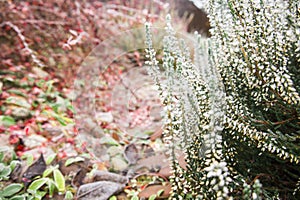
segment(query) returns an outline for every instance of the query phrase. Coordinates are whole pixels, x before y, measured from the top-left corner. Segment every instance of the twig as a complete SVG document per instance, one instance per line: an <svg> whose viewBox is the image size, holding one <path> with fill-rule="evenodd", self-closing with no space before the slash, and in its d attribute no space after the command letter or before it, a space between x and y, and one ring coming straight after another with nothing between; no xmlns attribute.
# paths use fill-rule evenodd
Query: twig
<svg viewBox="0 0 300 200"><path fill-rule="evenodd" d="M30 49L25 37L22 33L20 29L17 26L10 22L4 22L0 24L0 27L2 27L6 25L11 27L17 34L20 39L21 40L24 47L24 50L28 52L33 60L33 62L37 64L38 66L42 68L46 66L38 59L34 53L35 52L31 49Z"/></svg>
<svg viewBox="0 0 300 200"><path fill-rule="evenodd" d="M83 30L81 18L80 15L81 17L81 4L77 1L75 1L76 11L75 12L77 16L77 21L79 25L81 30Z"/></svg>
<svg viewBox="0 0 300 200"><path fill-rule="evenodd" d="M137 179L138 177L146 175L147 176L155 176L160 177L166 181L167 182L169 182L167 178L163 175L158 173L147 172L143 172L145 173L141 173L136 175L131 179Z"/></svg>
<svg viewBox="0 0 300 200"><path fill-rule="evenodd" d="M129 90L129 91L136 99L136 100L140 102L141 100L136 94L129 86L124 83L124 81L121 76L119 77L120 79L121 84L125 87L125 89Z"/></svg>
<svg viewBox="0 0 300 200"><path fill-rule="evenodd" d="M121 17L122 19L126 19L132 21L138 22L140 20L136 17L132 17L121 12L117 11L113 9L107 9L107 13L112 15L114 17Z"/></svg>
<svg viewBox="0 0 300 200"><path fill-rule="evenodd" d="M39 10L50 13L51 14L57 15L56 16L64 19L65 17L63 14L55 12L54 10L46 8L41 6L30 5L28 6L32 9Z"/></svg>
<svg viewBox="0 0 300 200"><path fill-rule="evenodd" d="M64 25L68 24L68 23L61 21L54 21L40 20L29 19L25 20L16 20L12 22L17 23L21 23L36 24L40 24L55 25Z"/></svg>
<svg viewBox="0 0 300 200"><path fill-rule="evenodd" d="M107 3L106 8L111 9L117 9L130 12L137 13L147 16L149 14L148 11L146 13L143 9L139 9L126 6L113 4L108 4ZM160 1L154 0L153 2L157 4L159 4L157 5L161 7L165 9L170 5L168 3L164 3ZM159 15L152 15L155 17L159 17Z"/></svg>
<svg viewBox="0 0 300 200"><path fill-rule="evenodd" d="M144 15L145 15L149 14L146 12L146 13L142 10L137 9L128 7L126 6L111 4L109 4L105 6L107 7L105 8L110 9L116 9L130 12L137 13Z"/></svg>

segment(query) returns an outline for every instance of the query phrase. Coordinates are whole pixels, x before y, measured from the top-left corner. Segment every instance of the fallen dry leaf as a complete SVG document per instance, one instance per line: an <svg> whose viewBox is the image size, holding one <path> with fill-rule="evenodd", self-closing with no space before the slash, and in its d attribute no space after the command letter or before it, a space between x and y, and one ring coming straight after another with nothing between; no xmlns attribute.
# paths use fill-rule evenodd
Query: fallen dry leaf
<svg viewBox="0 0 300 200"><path fill-rule="evenodd" d="M31 165L30 165L24 173L22 177L22 180L27 187L32 181L34 177L42 175L43 173L46 169L46 165L43 154L41 154L39 158Z"/></svg>
<svg viewBox="0 0 300 200"><path fill-rule="evenodd" d="M84 161L81 161L75 162L67 166L65 166L65 162L72 157L67 157L69 158L64 158L64 159L59 161L59 168L63 175L67 175L71 173L72 172L78 172L79 170L84 169L88 172L91 167L91 164L89 160L85 158Z"/></svg>
<svg viewBox="0 0 300 200"><path fill-rule="evenodd" d="M100 181L109 181L116 182L124 184L128 182L127 177L119 175L119 174L109 172L105 171L95 171L93 175L93 182Z"/></svg>
<svg viewBox="0 0 300 200"><path fill-rule="evenodd" d="M139 157L139 153L137 148L135 144L132 143L132 144L127 145L125 148L124 153L124 157L125 157L129 164L135 164L137 161Z"/></svg>
<svg viewBox="0 0 300 200"><path fill-rule="evenodd" d="M145 188L145 189L140 192L138 196L140 197L138 198L149 198L151 195L156 194L157 194L158 191L163 190L164 192L158 197L155 198L157 199L168 198L170 194L171 188L171 184L169 183L165 185L150 185Z"/></svg>
<svg viewBox="0 0 300 200"><path fill-rule="evenodd" d="M116 193L122 191L124 187L124 185L119 183L108 181L97 181L99 182L90 183L79 186L81 187L78 189L77 198L79 200L106 200L111 196Z"/></svg>
<svg viewBox="0 0 300 200"><path fill-rule="evenodd" d="M165 165L167 166L162 167L158 173L160 175L168 178L169 177L172 175L172 171L169 165Z"/></svg>

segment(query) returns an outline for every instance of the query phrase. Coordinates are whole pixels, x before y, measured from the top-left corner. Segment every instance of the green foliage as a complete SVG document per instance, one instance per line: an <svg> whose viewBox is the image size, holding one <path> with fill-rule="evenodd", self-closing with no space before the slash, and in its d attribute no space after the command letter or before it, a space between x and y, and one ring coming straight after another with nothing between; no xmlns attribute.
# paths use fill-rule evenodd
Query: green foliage
<svg viewBox="0 0 300 200"><path fill-rule="evenodd" d="M72 192L70 191L66 191L66 193L64 199L69 200L75 199L74 198L74 196Z"/></svg>
<svg viewBox="0 0 300 200"><path fill-rule="evenodd" d="M14 183L12 184L11 184L7 186L0 191L0 198L6 198L11 197L15 195L23 189L23 184L18 184Z"/></svg>
<svg viewBox="0 0 300 200"><path fill-rule="evenodd" d="M50 155L49 155L46 160L45 163L46 161L46 165L50 165L56 157L58 155L54 153Z"/></svg>
<svg viewBox="0 0 300 200"><path fill-rule="evenodd" d="M65 183L66 179L59 169L59 165L54 166L50 165L56 156L56 153L46 158L48 167L43 173L42 177L35 179L25 190L23 184L14 183L10 183L4 187L1 185L0 195L0 199L15 200L25 200L36 199L34 200L43 199L47 194L51 199L56 193L61 194L65 194L65 199L73 199L73 195L71 191L67 190ZM15 160L9 160L8 163L3 162L3 151L0 154L0 177L1 181L5 180L9 180L11 172L13 171L19 161ZM31 156L25 156L23 158L29 160L29 165L32 164ZM76 162L81 161L81 156L72 160L71 159L72 163Z"/></svg>
<svg viewBox="0 0 300 200"><path fill-rule="evenodd" d="M247 184L244 184L243 195L243 199L255 199L259 200L262 199L260 195L261 195L262 191L261 190L262 185L261 185L259 180L257 178L252 186L251 186Z"/></svg>
<svg viewBox="0 0 300 200"><path fill-rule="evenodd" d="M161 195L164 191L162 188L161 190L157 191L157 193L156 194L152 194L149 198L149 200L154 200Z"/></svg>
<svg viewBox="0 0 300 200"><path fill-rule="evenodd" d="M7 161L5 161L5 152L1 152L0 150L0 181L7 180L9 179L9 176L14 169L17 164L20 161L14 160L15 158L13 154L11 158L7 158L6 157Z"/></svg>
<svg viewBox="0 0 300 200"><path fill-rule="evenodd" d="M60 193L64 193L66 189L65 186L65 179L61 172L59 171L61 170L55 169L54 169L53 173L55 184L56 182L56 186L59 192Z"/></svg>
<svg viewBox="0 0 300 200"><path fill-rule="evenodd" d="M32 154L26 153L24 155L23 154L21 158L24 160L26 160L28 166L32 164L34 161L34 156Z"/></svg>
<svg viewBox="0 0 300 200"><path fill-rule="evenodd" d="M116 196L112 196L108 199L111 200L117 200L117 197Z"/></svg>
<svg viewBox="0 0 300 200"><path fill-rule="evenodd" d="M25 197L21 195L23 187L24 187L23 184L15 183L13 183L6 186L0 185L0 199L7 200L20 200L25 199ZM5 154L4 152L0 152L0 181L5 181L9 180L11 174L14 169L19 162L18 160L14 160L15 158L13 154L11 158L7 158L6 157L7 161L4 160Z"/></svg>
<svg viewBox="0 0 300 200"><path fill-rule="evenodd" d="M10 167L5 165L6 164L0 163L0 181L5 180L7 180L8 179L11 172L11 168Z"/></svg>
<svg viewBox="0 0 300 200"><path fill-rule="evenodd" d="M5 116L1 115L0 118L0 125L3 126L8 127L14 125L15 125L16 122L15 122L14 118L13 118L9 116Z"/></svg>
<svg viewBox="0 0 300 200"><path fill-rule="evenodd" d="M77 156L79 157L70 158L66 160L65 165L66 166L68 166L72 164L78 162L86 160L82 157Z"/></svg>
<svg viewBox="0 0 300 200"><path fill-rule="evenodd" d="M66 191L65 182L65 178L62 174L58 168L58 164L57 166L51 166L47 169L44 172L42 177L35 180L30 184L27 190L27 192L31 194L33 196L38 199L42 199L48 193L50 198L53 197L55 191L59 192L59 194L64 194Z"/></svg>
<svg viewBox="0 0 300 200"><path fill-rule="evenodd" d="M299 38L300 30L299 17L299 2L293 1L249 1L245 0L241 1L230 0L224 1L212 0L206 3L212 27L212 38L204 39L196 34L195 39L194 61L191 61L189 53L184 42L176 37L168 17L167 21L162 63L156 60L154 48L152 44L150 25L146 23L146 37L149 71L159 87L161 98L165 106L165 124L164 137L171 159L171 164L174 174L172 178L173 186L173 198L180 199L226 199L235 198L256 199L286 197L290 199L297 199L300 194L296 192L299 187L299 165L300 153L299 142L300 126L299 67L300 55ZM177 162L177 152L184 152L186 156L187 169L183 169Z"/></svg>

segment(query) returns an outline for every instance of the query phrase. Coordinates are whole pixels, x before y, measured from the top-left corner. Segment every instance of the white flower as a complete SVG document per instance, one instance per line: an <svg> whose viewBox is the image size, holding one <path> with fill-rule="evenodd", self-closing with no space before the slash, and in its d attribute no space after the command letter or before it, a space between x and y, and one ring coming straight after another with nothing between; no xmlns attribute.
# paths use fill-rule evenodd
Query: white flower
<svg viewBox="0 0 300 200"><path fill-rule="evenodd" d="M258 198L258 195L256 193L252 193L252 199L254 200Z"/></svg>

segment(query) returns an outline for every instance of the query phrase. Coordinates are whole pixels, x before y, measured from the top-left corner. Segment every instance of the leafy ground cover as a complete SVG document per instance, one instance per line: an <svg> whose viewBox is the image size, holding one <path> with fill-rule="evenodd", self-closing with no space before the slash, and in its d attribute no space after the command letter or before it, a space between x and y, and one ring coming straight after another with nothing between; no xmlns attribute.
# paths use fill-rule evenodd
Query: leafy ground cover
<svg viewBox="0 0 300 200"><path fill-rule="evenodd" d="M0 199L75 199L108 198L112 195L111 199L167 198L170 190L168 179L170 172L160 136L161 132L160 104L151 87L151 82L143 70L143 51L131 51L116 59L99 78L102 82L96 93L96 120L85 121L83 126L75 121L77 102L71 102L74 98L73 83L76 78L77 69L91 50L107 38L122 31L142 26L145 19L154 22L159 19L168 11L167 4L162 1L145 1L142 6L135 1L111 1L107 3L95 1L36 1L8 1L0 3L0 44L1 48L0 89ZM121 91L130 94L130 98L122 99ZM127 48L131 43L125 40L121 42ZM143 38L136 38L136 43L144 43ZM130 80L143 81L129 85ZM125 102L129 106L124 109ZM184 162L179 158L183 167ZM95 187L99 193L95 194ZM109 184L111 190L107 190ZM100 189L106 187L105 191Z"/></svg>

